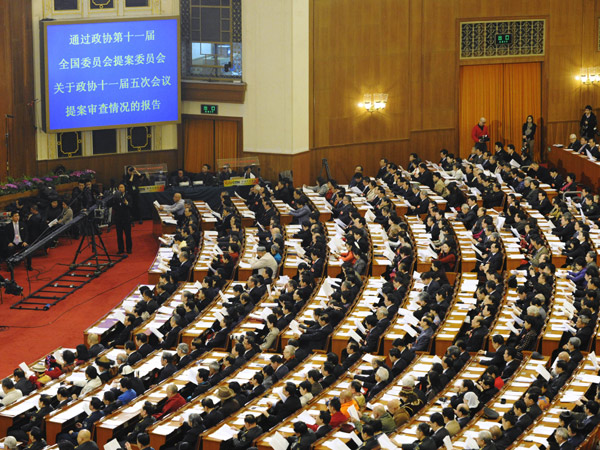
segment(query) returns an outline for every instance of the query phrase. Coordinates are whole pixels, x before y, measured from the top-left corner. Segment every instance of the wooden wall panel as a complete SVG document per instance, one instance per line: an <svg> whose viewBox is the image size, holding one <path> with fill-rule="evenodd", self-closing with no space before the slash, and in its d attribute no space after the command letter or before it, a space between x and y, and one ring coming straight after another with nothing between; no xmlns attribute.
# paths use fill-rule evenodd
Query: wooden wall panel
<svg viewBox="0 0 600 450"><path fill-rule="evenodd" d="M32 13L31 0L24 0L16 2L4 1L0 2L0 44L1 48L0 53L0 111L2 139L0 158L0 179L4 178L6 174L5 160L9 162L9 176L17 177L34 172L36 158L34 118L33 114L34 96L32 24ZM10 140L10 150L7 156L4 142L6 113L15 117L9 120Z"/></svg>
<svg viewBox="0 0 600 450"><path fill-rule="evenodd" d="M405 88L408 84L409 54L407 43L409 39L408 0L382 0L375 2L367 2L356 0L329 0L313 2L313 71L312 75L314 94L313 108L314 128L314 147L399 139L408 137L408 111L409 91ZM366 112L357 106L365 93L385 92L389 95L389 105L384 114Z"/></svg>
<svg viewBox="0 0 600 450"><path fill-rule="evenodd" d="M124 153L125 154L99 155L88 157L77 157L58 160L46 160L38 161L35 173L44 174L51 172L60 164L64 165L69 170L75 170L92 169L96 171L98 181L103 183L106 186L110 186L112 178L117 181L121 180L126 165L166 163L169 172L175 170L179 167L178 160L178 150L157 150L153 151Z"/></svg>
<svg viewBox="0 0 600 450"><path fill-rule="evenodd" d="M8 10L9 6L9 2L0 2L0 41L3 45L0 45L0 180L4 180L6 177L7 148L5 143L6 125L10 125L10 121L5 120L6 114L12 114L12 83L11 56L10 46L3 44L10 42L10 31Z"/></svg>

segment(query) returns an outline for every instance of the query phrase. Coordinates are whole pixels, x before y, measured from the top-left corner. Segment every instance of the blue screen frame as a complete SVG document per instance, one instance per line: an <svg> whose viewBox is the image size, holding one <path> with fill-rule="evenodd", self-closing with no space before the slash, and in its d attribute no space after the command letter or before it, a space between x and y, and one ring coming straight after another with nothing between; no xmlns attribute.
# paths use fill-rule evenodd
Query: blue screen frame
<svg viewBox="0 0 600 450"><path fill-rule="evenodd" d="M156 18L151 17L77 21L42 21L44 41L44 92L45 132L57 132L129 127L146 125L181 123L180 50L179 17L162 17Z"/></svg>

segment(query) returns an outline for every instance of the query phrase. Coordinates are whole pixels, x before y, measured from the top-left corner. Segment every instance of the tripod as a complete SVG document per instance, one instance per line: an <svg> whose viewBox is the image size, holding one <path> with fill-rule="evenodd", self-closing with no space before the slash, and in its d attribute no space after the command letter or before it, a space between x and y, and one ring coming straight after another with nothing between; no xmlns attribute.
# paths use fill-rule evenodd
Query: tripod
<svg viewBox="0 0 600 450"><path fill-rule="evenodd" d="M322 161L322 165L320 175L321 177L323 174L323 170L325 170L327 176L327 180L329 180L332 178L331 176L327 158L323 158Z"/></svg>
<svg viewBox="0 0 600 450"><path fill-rule="evenodd" d="M111 258L101 237L98 226L95 222L95 218L87 215L81 225L81 239L73 260L69 267L72 270L78 267L84 266L89 267L95 267L94 276L99 276L103 268L111 267L116 263ZM84 249L90 247L93 254L82 262L77 263L78 258ZM89 240L89 244L84 247L85 240ZM89 261L95 261L95 264Z"/></svg>

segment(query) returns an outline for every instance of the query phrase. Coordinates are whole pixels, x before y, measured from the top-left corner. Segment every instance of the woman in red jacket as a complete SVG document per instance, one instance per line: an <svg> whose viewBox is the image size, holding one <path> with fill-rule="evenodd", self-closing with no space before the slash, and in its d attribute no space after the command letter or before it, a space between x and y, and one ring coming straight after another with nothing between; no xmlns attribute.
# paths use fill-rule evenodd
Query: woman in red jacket
<svg viewBox="0 0 600 450"><path fill-rule="evenodd" d="M446 272L454 272L456 263L456 253L452 249L450 245L451 243L447 241L442 244L441 250L438 254L438 258L432 261L437 261L441 262L444 266Z"/></svg>

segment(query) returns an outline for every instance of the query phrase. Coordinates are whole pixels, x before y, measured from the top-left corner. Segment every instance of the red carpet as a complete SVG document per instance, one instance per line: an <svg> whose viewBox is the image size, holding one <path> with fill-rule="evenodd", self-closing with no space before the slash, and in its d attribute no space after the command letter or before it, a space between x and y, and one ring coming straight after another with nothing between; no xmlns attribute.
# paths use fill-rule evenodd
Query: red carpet
<svg viewBox="0 0 600 450"><path fill-rule="evenodd" d="M136 224L132 231L133 245L133 253L110 269L47 311L16 310L9 307L18 301L19 297L3 294L3 303L0 307L0 366L0 378L8 375L23 361L29 363L47 354L58 347L74 347L83 342L83 331L122 300L137 284L147 283L147 271L157 252L157 242L152 233L152 221L146 221L143 225ZM24 288L24 295L34 291L65 271L72 261L80 239L61 238L60 245L54 249L49 249L48 256L35 256L32 263L34 270L28 273L22 264L15 269L15 281ZM117 253L116 235L113 227L108 233L103 233L102 238L110 255ZM82 260L90 254L85 250L77 261ZM2 275L8 277L3 263Z"/></svg>

